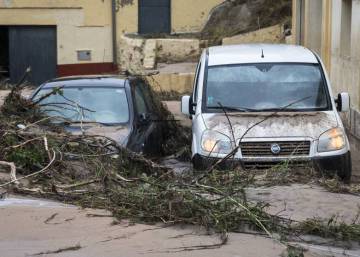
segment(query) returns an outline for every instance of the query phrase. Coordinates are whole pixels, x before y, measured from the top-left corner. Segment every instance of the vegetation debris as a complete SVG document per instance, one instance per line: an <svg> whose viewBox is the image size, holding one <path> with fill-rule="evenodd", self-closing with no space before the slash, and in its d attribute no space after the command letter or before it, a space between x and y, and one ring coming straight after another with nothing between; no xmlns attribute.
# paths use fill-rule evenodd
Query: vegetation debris
<svg viewBox="0 0 360 257"><path fill-rule="evenodd" d="M73 135L51 122L50 117L45 116L37 106L21 97L19 90L14 89L6 99L0 113L0 160L15 163L16 170L12 182L0 181L0 187L16 193L48 198L85 207L110 210L117 219L128 219L134 222L156 223L161 222L167 225L180 224L199 225L220 234L221 244L212 247L218 247L227 242L227 233L244 231L250 228L277 241L289 237L303 233L333 238L337 240L360 240L360 230L357 222L350 225L316 219L299 222L271 215L265 211L268 204L248 201L244 189L256 183L260 186L298 181L305 178L300 171L297 176L290 176L289 163L283 164L273 170L257 172L248 172L238 169L224 172L215 169L201 173L184 173L176 175L171 169L121 147L112 140L103 136ZM168 122L174 129L169 136L174 142L168 144L168 148L173 151L183 145L184 137L173 133L180 130L176 122ZM167 116L171 115L163 106L159 106ZM55 213L46 222L56 217Z"/></svg>

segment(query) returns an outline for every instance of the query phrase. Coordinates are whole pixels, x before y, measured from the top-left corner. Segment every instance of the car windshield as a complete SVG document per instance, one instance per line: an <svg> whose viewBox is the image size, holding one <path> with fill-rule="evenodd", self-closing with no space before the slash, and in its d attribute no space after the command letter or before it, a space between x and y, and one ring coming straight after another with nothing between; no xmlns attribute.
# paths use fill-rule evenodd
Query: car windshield
<svg viewBox="0 0 360 257"><path fill-rule="evenodd" d="M325 83L319 65L311 64L252 64L240 65L218 66L209 67L206 85L206 105L207 109L219 109L220 106L226 107L231 111L238 109L242 111L274 111L278 110L305 111L325 110L329 109L328 96Z"/></svg>
<svg viewBox="0 0 360 257"><path fill-rule="evenodd" d="M41 108L48 116L59 116L71 122L92 122L108 124L118 124L127 123L129 120L129 110L127 97L124 88L88 87L70 87L59 89L60 91L43 99L40 103ZM35 101L43 96L55 91L52 88L50 89L44 89L39 92L34 99Z"/></svg>

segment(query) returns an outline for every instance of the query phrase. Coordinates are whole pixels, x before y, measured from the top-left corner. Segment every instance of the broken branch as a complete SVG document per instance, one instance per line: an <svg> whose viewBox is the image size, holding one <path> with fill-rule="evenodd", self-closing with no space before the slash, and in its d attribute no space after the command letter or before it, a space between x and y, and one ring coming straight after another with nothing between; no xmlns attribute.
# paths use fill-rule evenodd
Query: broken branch
<svg viewBox="0 0 360 257"><path fill-rule="evenodd" d="M1 188L5 186L9 185L13 183L15 183L21 180L35 176L46 171L54 162L56 158L56 152L53 150L52 149L53 154L53 158L51 160L48 164L47 166L40 170L31 174L18 178L17 179L15 175L15 178L8 182L0 185L0 189Z"/></svg>

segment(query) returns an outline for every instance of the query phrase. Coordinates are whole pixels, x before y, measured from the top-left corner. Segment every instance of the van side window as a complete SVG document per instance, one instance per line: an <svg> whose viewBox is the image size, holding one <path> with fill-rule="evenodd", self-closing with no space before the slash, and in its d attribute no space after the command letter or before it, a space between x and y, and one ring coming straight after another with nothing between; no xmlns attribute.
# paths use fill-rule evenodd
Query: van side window
<svg viewBox="0 0 360 257"><path fill-rule="evenodd" d="M193 94L193 102L197 103L198 91L198 84L201 70L202 66L202 65L201 61L200 61L197 67L196 74L194 82L193 91L194 91Z"/></svg>

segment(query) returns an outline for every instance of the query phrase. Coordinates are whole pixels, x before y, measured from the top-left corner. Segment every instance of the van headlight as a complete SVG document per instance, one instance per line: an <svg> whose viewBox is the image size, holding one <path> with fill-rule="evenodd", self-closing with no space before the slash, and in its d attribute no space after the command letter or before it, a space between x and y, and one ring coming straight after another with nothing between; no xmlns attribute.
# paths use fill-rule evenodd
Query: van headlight
<svg viewBox="0 0 360 257"><path fill-rule="evenodd" d="M343 130L339 128L334 128L325 132L319 137L318 152L326 152L339 150L345 147L345 136Z"/></svg>
<svg viewBox="0 0 360 257"><path fill-rule="evenodd" d="M203 133L201 142L201 146L203 150L209 153L214 153L227 154L231 152L232 150L232 144L230 138L225 135L215 131L209 130L208 130Z"/></svg>

